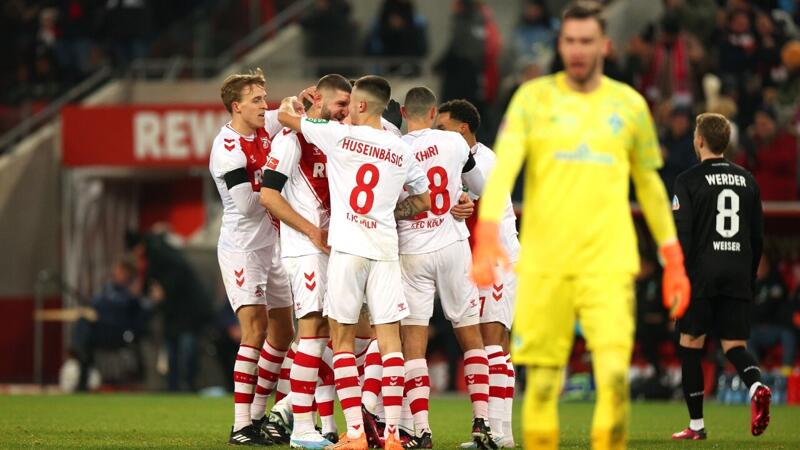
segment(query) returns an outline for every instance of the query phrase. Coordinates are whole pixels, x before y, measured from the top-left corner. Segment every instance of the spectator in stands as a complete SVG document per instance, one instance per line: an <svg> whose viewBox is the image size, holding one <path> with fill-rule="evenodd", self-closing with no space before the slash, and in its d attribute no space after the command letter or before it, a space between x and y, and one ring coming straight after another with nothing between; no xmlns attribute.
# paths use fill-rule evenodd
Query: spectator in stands
<svg viewBox="0 0 800 450"><path fill-rule="evenodd" d="M674 16L683 29L699 39L701 45L708 47L711 42L714 29L717 11L717 6L714 0L663 0L664 8L664 14Z"/></svg>
<svg viewBox="0 0 800 450"><path fill-rule="evenodd" d="M751 123L754 107L758 100L753 97L760 97L760 92L754 92L749 80L754 77L753 70L758 45L748 10L744 9L734 9L728 15L725 30L720 34L718 62L720 75L724 82L730 82L735 86L736 98L739 108L740 125L745 126Z"/></svg>
<svg viewBox="0 0 800 450"><path fill-rule="evenodd" d="M779 343L782 347L782 370L788 375L794 364L796 348L795 333L792 327L792 306L789 300L787 289L781 276L767 256L762 254L756 277L755 292L755 297L752 309L752 329L749 345L761 361L768 349Z"/></svg>
<svg viewBox="0 0 800 450"><path fill-rule="evenodd" d="M351 6L347 0L317 0L312 8L300 19L300 23L304 30L304 42L305 54L313 59L324 58L330 59L323 64L317 67L316 76L322 76L328 73L340 73L344 75L355 75L356 70L349 64L336 63L333 59L337 57L354 56L355 43L357 34L357 26L351 18Z"/></svg>
<svg viewBox="0 0 800 450"><path fill-rule="evenodd" d="M114 65L119 68L126 67L133 61L146 55L148 42L151 31L151 18L150 0L107 0L105 4L105 9L102 14L101 21L105 26L104 34L107 39Z"/></svg>
<svg viewBox="0 0 800 450"><path fill-rule="evenodd" d="M800 134L800 41L793 40L786 43L781 50L781 57L782 65L785 70L785 79L780 82L777 88L775 95L774 104L780 123L787 123L795 129L795 135Z"/></svg>
<svg viewBox="0 0 800 450"><path fill-rule="evenodd" d="M93 365L95 349L117 349L133 343L146 333L152 307L160 299L156 294L152 300L143 296L141 280L137 279L134 262L127 260L121 260L114 265L111 274L111 279L93 298L90 306L96 314L96 321L91 321L84 318L76 322L73 332L71 346L71 353L80 363L81 373L77 390L86 390L89 368Z"/></svg>
<svg viewBox="0 0 800 450"><path fill-rule="evenodd" d="M413 2L409 0L384 0L380 14L367 39L367 54L388 57L413 57L420 58L426 55L428 50L427 33L427 26L424 18L416 14ZM421 71L419 63L412 62L401 64L393 64L388 67L388 74L403 76L418 76Z"/></svg>
<svg viewBox="0 0 800 450"><path fill-rule="evenodd" d="M754 57L755 63L755 71L759 78L760 84L762 88L774 87L785 76L782 65L781 58L781 49L787 40L783 33L776 27L770 14L764 11L760 11L756 13L755 27L758 46Z"/></svg>
<svg viewBox="0 0 800 450"><path fill-rule="evenodd" d="M693 98L693 85L694 79L692 59L693 46L697 48L697 43L687 34L681 31L677 16L668 13L662 19L650 62L643 73L641 80L640 90L650 103L668 101L676 105L691 105Z"/></svg>
<svg viewBox="0 0 800 450"><path fill-rule="evenodd" d="M57 54L60 67L68 83L75 83L91 73L99 64L99 57L96 44L93 38L96 34L96 13L93 9L93 0L67 0L62 2L59 11L59 26L61 34L57 48Z"/></svg>
<svg viewBox="0 0 800 450"><path fill-rule="evenodd" d="M668 126L661 134L660 141L664 164L660 172L661 176L670 198L672 197L674 182L678 175L698 162L695 155L693 145L693 117L692 112L687 106L679 106L673 108L669 115Z"/></svg>
<svg viewBox="0 0 800 450"><path fill-rule="evenodd" d="M159 304L158 312L162 315L164 332L168 356L168 390L173 391L197 390L195 382L198 364L198 340L212 320L211 299L206 287L185 257L178 249L168 243L164 235L154 233L143 235L129 233L126 240L135 257L142 261L146 271L145 279L147 284L157 283L163 291L163 299Z"/></svg>
<svg viewBox="0 0 800 450"><path fill-rule="evenodd" d="M798 199L798 184L797 170L798 146L797 139L777 124L775 112L772 108L764 107L756 112L754 124L752 128L752 139L755 148L755 152L743 154L738 161L753 173L760 187L762 200L793 201Z"/></svg>
<svg viewBox="0 0 800 450"><path fill-rule="evenodd" d="M466 99L477 107L481 116L486 116L488 106L495 101L499 84L499 68L498 63L500 47L500 34L490 10L481 0L455 0L453 4L453 14L450 39L445 52L435 65L435 70L441 75L441 100Z"/></svg>
<svg viewBox="0 0 800 450"><path fill-rule="evenodd" d="M512 48L515 59L520 59L531 61L539 67L549 67L553 58L557 35L558 23L550 14L545 0L523 0L522 9L519 22L514 30Z"/></svg>

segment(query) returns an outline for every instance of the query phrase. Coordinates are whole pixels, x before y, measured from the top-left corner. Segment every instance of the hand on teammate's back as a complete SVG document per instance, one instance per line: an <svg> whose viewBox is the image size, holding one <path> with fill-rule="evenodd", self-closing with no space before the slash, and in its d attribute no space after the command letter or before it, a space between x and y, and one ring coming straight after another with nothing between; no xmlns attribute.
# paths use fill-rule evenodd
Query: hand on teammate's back
<svg viewBox="0 0 800 450"><path fill-rule="evenodd" d="M685 271L683 254L679 241L675 241L662 245L660 253L664 261L664 270L662 286L664 306L670 310L670 317L674 319L682 317L689 305L690 301L691 286Z"/></svg>
<svg viewBox="0 0 800 450"><path fill-rule="evenodd" d="M321 250L326 254L330 255L331 248L328 244L328 230L317 227L314 232L308 235L308 236L312 243L314 245Z"/></svg>
<svg viewBox="0 0 800 450"><path fill-rule="evenodd" d="M459 221L463 221L472 216L474 212L474 203L469 197L466 193L462 193L459 198L458 203L450 209L450 213L454 216L455 219Z"/></svg>
<svg viewBox="0 0 800 450"><path fill-rule="evenodd" d="M475 244L473 252L472 278L479 287L488 287L499 279L496 269L499 267L503 270L511 270L511 265L510 260L500 241L499 224L495 222L479 221L475 228Z"/></svg>

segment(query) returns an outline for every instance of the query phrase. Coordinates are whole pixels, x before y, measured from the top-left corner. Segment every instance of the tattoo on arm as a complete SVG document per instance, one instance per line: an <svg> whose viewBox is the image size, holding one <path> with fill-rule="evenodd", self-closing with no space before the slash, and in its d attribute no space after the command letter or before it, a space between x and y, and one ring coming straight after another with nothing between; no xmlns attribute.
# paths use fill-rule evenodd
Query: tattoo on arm
<svg viewBox="0 0 800 450"><path fill-rule="evenodd" d="M424 201L417 196L411 196L398 203L394 211L394 215L397 220L409 218L414 216L428 209L426 206Z"/></svg>

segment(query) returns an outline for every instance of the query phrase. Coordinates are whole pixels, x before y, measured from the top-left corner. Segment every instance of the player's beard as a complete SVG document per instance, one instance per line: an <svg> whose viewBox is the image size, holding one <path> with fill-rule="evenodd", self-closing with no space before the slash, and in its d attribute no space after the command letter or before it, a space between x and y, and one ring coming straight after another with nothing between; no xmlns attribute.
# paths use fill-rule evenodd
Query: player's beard
<svg viewBox="0 0 800 450"><path fill-rule="evenodd" d="M321 107L320 116L321 119L328 120L333 120L341 122L346 116L347 115L341 114L339 116L335 117L333 115L327 107L323 104Z"/></svg>
<svg viewBox="0 0 800 450"><path fill-rule="evenodd" d="M603 58L599 57L594 59L593 59L589 68L584 76L580 77L573 75L568 74L574 83L582 86L588 83L594 76L600 64Z"/></svg>

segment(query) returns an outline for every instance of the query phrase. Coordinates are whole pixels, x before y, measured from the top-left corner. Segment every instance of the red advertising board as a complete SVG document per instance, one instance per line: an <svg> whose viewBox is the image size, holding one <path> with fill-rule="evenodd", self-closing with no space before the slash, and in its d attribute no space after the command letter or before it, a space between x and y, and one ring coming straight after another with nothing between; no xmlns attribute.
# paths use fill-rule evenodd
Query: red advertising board
<svg viewBox="0 0 800 450"><path fill-rule="evenodd" d="M195 105L179 105L79 107L67 107L62 110L62 145L63 165L70 166L178 167L197 166L207 166L212 143L220 128L231 118L222 105L210 104Z"/></svg>

